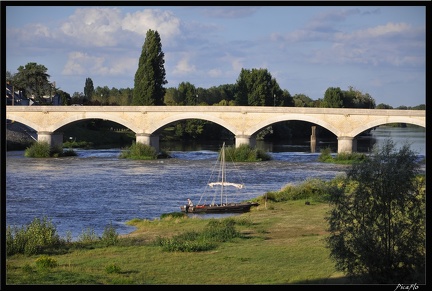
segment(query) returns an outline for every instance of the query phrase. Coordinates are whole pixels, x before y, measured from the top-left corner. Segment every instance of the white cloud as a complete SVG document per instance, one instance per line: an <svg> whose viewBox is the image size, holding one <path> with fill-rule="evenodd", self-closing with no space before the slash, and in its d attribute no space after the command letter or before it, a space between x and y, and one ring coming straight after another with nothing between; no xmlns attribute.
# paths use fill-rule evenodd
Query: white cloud
<svg viewBox="0 0 432 291"><path fill-rule="evenodd" d="M63 69L62 74L65 75L77 75L84 74L98 76L114 76L133 75L137 67L137 63L135 58L122 57L118 57L114 59L108 56L92 56L86 53L80 52L73 52L68 55L68 59Z"/></svg>
<svg viewBox="0 0 432 291"><path fill-rule="evenodd" d="M113 46L118 44L119 40L115 35L121 30L121 21L120 10L115 8L81 8L76 10L74 14L69 17L68 20L61 25L60 30L66 35L70 37L81 45L101 47L106 46Z"/></svg>
<svg viewBox="0 0 432 291"><path fill-rule="evenodd" d="M223 74L221 70L219 69L212 69L210 70L209 70L207 74L211 77L215 78L223 76Z"/></svg>
<svg viewBox="0 0 432 291"><path fill-rule="evenodd" d="M122 22L122 29L127 31L131 31L135 33L144 37L149 29L157 30L158 32L164 40L164 41L177 35L180 34L180 20L175 17L173 13L169 11L165 11L149 9L144 10L135 12L136 13L130 14L128 13L124 18Z"/></svg>
<svg viewBox="0 0 432 291"><path fill-rule="evenodd" d="M195 66L190 64L190 56L188 55L184 55L177 63L173 71L173 74L176 75L183 75L191 73L196 71L196 67Z"/></svg>
<svg viewBox="0 0 432 291"><path fill-rule="evenodd" d="M392 37L396 34L400 35L400 37L406 38L410 34L411 26L404 23L388 23L385 25L381 25L369 28L363 30L359 30L349 33L338 33L334 34L334 39L337 41L341 41L345 42L354 41L366 40L370 41L371 39L378 40L382 37Z"/></svg>

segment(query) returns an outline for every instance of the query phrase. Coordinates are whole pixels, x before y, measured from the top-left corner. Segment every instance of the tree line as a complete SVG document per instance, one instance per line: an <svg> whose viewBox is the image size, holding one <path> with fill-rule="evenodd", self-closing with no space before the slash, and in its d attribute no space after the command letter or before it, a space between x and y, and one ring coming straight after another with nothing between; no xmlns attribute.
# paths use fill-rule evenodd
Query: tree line
<svg viewBox="0 0 432 291"><path fill-rule="evenodd" d="M292 96L288 90L280 88L276 80L267 69L242 69L235 84L224 84L207 88L198 87L187 81L182 82L176 87L164 87L168 83L166 78L164 54L159 33L151 29L147 31L138 64L138 68L135 74L133 88L119 88L104 86L95 87L91 78L86 78L83 92L75 92L71 95L56 87L55 82L50 82L48 70L44 65L31 62L18 68L16 75L6 71L6 82L13 85L15 91L21 91L24 97L33 100L36 104L49 105L51 99L43 97L56 94L61 98L61 104L66 105L78 104L87 105L148 106L156 105L177 106L187 105L250 106L316 107L333 108L345 108L394 109L390 105L381 103L377 105L374 99L368 93L364 93L350 86L347 90L343 90L339 87L329 87L325 92L323 98L313 100L305 94L296 94ZM414 109L425 110L425 103L414 107L400 106L395 109Z"/></svg>

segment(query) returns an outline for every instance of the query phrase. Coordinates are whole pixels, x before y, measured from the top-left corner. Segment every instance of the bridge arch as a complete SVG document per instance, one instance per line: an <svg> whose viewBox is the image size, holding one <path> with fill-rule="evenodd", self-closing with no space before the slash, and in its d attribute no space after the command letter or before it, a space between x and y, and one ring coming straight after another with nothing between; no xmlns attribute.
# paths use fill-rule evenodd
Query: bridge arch
<svg viewBox="0 0 432 291"><path fill-rule="evenodd" d="M137 127L132 123L116 115L107 113L99 112L87 112L85 116L82 116L82 114L77 114L71 115L63 119L47 128L48 130L53 132L57 130L63 126L74 122L86 120L91 119L100 119L112 121L120 124L130 129L135 132L135 133L139 131L139 128L135 128Z"/></svg>
<svg viewBox="0 0 432 291"><path fill-rule="evenodd" d="M40 131L44 128L38 124L31 121L25 118L18 115L14 115L13 113L7 113L6 115L6 119L18 122L23 124L33 129L38 132L39 131Z"/></svg>
<svg viewBox="0 0 432 291"><path fill-rule="evenodd" d="M199 119L213 122L225 128L235 135L237 130L236 128L224 120L214 116L206 114L190 112L191 113L182 113L170 116L166 118L161 120L153 125L149 127L149 132L150 134L154 133L161 128L168 125L168 124L179 121L189 119Z"/></svg>
<svg viewBox="0 0 432 291"><path fill-rule="evenodd" d="M394 117L390 116L390 117L376 119L371 121L360 125L348 134L353 137L354 137L366 130L382 125L394 123L404 123L411 124L423 127L425 128L426 127L424 123L416 119L415 119L408 117L402 116L398 117Z"/></svg>
<svg viewBox="0 0 432 291"><path fill-rule="evenodd" d="M270 125L278 122L289 121L293 120L300 121L310 122L318 125L328 130L337 136L339 135L339 130L332 125L326 122L322 119L316 118L316 117L303 114L291 114L289 115L285 115L275 116L264 121L250 128L245 134L248 135L252 135L256 133L260 130Z"/></svg>

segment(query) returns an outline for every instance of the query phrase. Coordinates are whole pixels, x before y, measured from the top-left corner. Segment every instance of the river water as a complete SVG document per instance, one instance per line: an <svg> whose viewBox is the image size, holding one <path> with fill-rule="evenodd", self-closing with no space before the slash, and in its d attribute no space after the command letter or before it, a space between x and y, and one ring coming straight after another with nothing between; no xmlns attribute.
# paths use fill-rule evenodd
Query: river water
<svg viewBox="0 0 432 291"><path fill-rule="evenodd" d="M112 224L120 235L132 232L135 228L125 225L126 221L136 218L143 219L157 219L162 213L178 212L188 197L197 203L207 183L217 156L217 145L213 144L171 151L171 159L148 161L141 161L118 159L121 149L97 150L76 150L78 156L74 157L39 159L26 158L23 151L6 152L6 224L20 227L29 223L35 218L49 217L62 238L69 232L75 241L84 231L92 230L100 237L107 225ZM251 163L235 163L236 169L241 175L242 181L245 185L245 193L238 196L237 200L247 200L264 194L268 191L277 191L289 183L296 184L311 178L329 180L346 171L349 166L318 163L319 150L312 154L306 144L269 146L274 150L268 153L273 157L271 161ZM425 130L379 128L373 132L373 137L378 144L386 138L392 138L398 145L408 141L413 151L417 152L420 158L425 157Z"/></svg>

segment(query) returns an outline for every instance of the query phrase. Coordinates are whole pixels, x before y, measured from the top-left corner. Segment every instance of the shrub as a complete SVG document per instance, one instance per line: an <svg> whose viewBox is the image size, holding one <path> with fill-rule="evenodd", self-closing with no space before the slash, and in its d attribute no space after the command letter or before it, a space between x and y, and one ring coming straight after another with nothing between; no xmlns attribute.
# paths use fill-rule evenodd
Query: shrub
<svg viewBox="0 0 432 291"><path fill-rule="evenodd" d="M297 200L306 199L316 201L327 201L329 197L330 190L333 185L331 182L326 182L321 180L317 178L310 178L300 184L296 185L288 184L283 188L279 191L271 191L266 193L267 199L272 201L277 202L292 200Z"/></svg>
<svg viewBox="0 0 432 291"><path fill-rule="evenodd" d="M333 158L331 154L331 148L329 147L323 149L321 149L319 158L317 159L321 162L329 162L333 161Z"/></svg>
<svg viewBox="0 0 432 291"><path fill-rule="evenodd" d="M24 154L26 157L39 158L59 157L62 156L76 156L76 152L71 149L65 152L63 152L63 150L62 146L55 146L51 147L48 142L42 141L38 142L34 142L31 146L26 149Z"/></svg>
<svg viewBox="0 0 432 291"><path fill-rule="evenodd" d="M110 223L110 225L105 227L104 231L102 235L102 242L103 242L108 246L117 244L119 240L119 236L115 229L112 225L112 223Z"/></svg>
<svg viewBox="0 0 432 291"><path fill-rule="evenodd" d="M50 145L47 143L49 142L36 142L26 149L24 154L26 157L39 158L46 158L50 157Z"/></svg>
<svg viewBox="0 0 432 291"><path fill-rule="evenodd" d="M360 162L365 160L367 156L363 153L359 153L355 152L351 153L338 153L337 155L333 156L332 156L330 147L321 150L320 157L319 155L318 160L321 162L333 163L344 164L351 164L356 162Z"/></svg>
<svg viewBox="0 0 432 291"><path fill-rule="evenodd" d="M239 145L241 146L235 147L230 146L226 147L226 154L230 159L227 158L227 161L242 162L250 162L270 160L272 158L267 153L260 149L258 149L252 148L250 145L244 144Z"/></svg>
<svg viewBox="0 0 432 291"><path fill-rule="evenodd" d="M55 226L45 216L42 220L37 218L34 219L28 226L19 228L15 226L8 226L6 233L6 244L7 254L10 255L21 253L21 254L30 255L36 254L41 252L43 248L61 245L62 241L56 232Z"/></svg>
<svg viewBox="0 0 432 291"><path fill-rule="evenodd" d="M133 143L130 147L122 152L119 157L122 158L132 159L137 160L148 160L157 159L157 153L154 147L141 143Z"/></svg>
<svg viewBox="0 0 432 291"><path fill-rule="evenodd" d="M121 269L120 267L114 264L109 264L111 265L106 266L105 270L108 274L115 273L120 273Z"/></svg>
<svg viewBox="0 0 432 291"><path fill-rule="evenodd" d="M35 261L37 267L41 269L47 269L56 267L58 264L56 260L52 258L45 255L44 255L40 257Z"/></svg>
<svg viewBox="0 0 432 291"><path fill-rule="evenodd" d="M87 228L79 235L78 240L78 242L83 243L90 243L95 242L99 240L99 238L96 234L93 228Z"/></svg>

